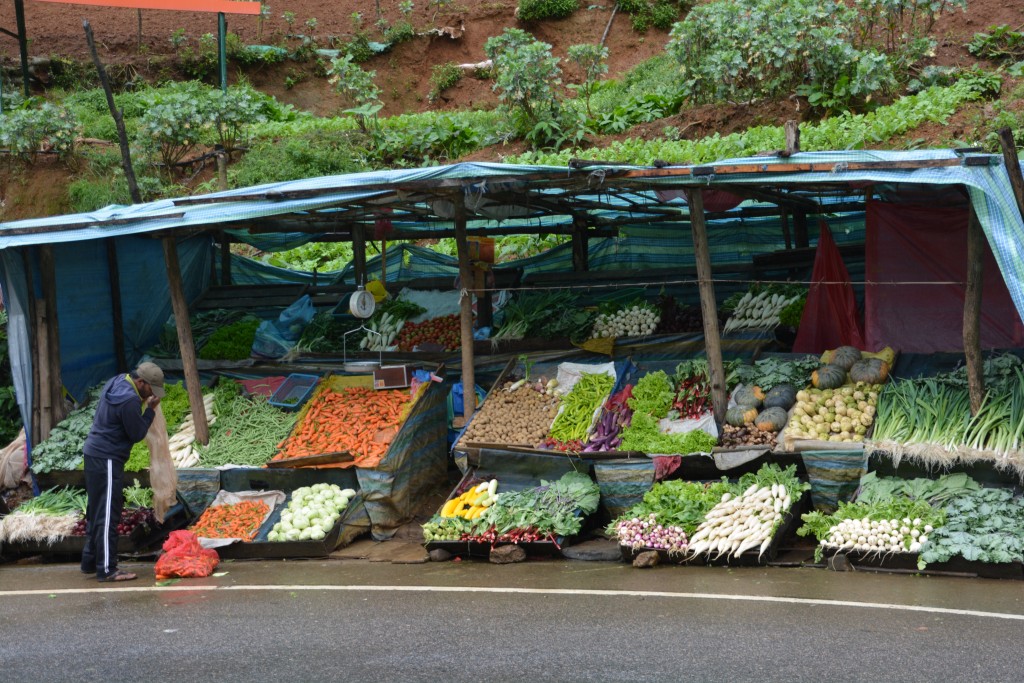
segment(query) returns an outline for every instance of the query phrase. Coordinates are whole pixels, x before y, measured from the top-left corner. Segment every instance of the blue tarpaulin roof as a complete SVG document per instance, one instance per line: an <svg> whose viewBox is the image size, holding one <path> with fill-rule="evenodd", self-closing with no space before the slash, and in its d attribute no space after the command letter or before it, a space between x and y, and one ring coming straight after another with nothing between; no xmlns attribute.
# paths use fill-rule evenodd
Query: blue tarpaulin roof
<svg viewBox="0 0 1024 683"><path fill-rule="evenodd" d="M22 259L26 247L116 238L131 362L150 344L170 309L159 242L144 238L154 233L178 235L190 296L199 296L208 282L213 251L208 229L227 230L238 239L264 240L283 246L314 239L317 232L342 232L357 223L372 226L385 219L404 236L430 237L432 231L451 230L455 199L461 191L470 229L532 232L570 229L575 218L600 227L654 230L663 225L666 238L689 239L688 210L684 200L666 197L660 190L695 187L749 192L748 200L772 202L772 197L826 204L860 193L868 186L958 186L966 188L1018 311L1024 313L1024 227L1001 156L959 154L948 150L922 150L907 152L860 151L799 153L792 156L730 159L700 166L651 168L586 163L582 168L469 163L420 169L388 170L285 182L131 206L112 206L94 212L0 223L0 273L8 308L11 352L20 404L31 392L28 298L39 294L35 255ZM108 266L102 249L69 244L56 250L63 377L75 391L112 373ZM726 218L708 225L735 225ZM756 194L767 187L770 197Z"/></svg>

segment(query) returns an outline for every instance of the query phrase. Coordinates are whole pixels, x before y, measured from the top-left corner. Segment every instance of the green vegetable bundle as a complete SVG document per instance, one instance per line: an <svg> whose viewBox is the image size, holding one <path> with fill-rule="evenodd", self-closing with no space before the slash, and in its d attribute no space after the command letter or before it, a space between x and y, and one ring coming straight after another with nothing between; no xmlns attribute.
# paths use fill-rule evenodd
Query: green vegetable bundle
<svg viewBox="0 0 1024 683"><path fill-rule="evenodd" d="M90 431L95 414L98 395L103 385L99 385L90 390L88 403L72 411L68 416L52 429L48 438L32 448L32 471L37 474L59 471L68 471L80 469L84 462L83 449L85 440Z"/></svg>
<svg viewBox="0 0 1024 683"><path fill-rule="evenodd" d="M657 371L646 375L639 379L632 391L632 396L627 402L629 406L636 413L643 413L659 419L666 417L675 398L675 393L668 375L663 371Z"/></svg>
<svg viewBox="0 0 1024 683"><path fill-rule="evenodd" d="M211 335L206 343L199 351L199 358L207 360L242 360L250 357L257 329L261 323L259 319L248 317L235 323L220 328Z"/></svg>
<svg viewBox="0 0 1024 683"><path fill-rule="evenodd" d="M660 431L658 418L642 412L634 412L630 425L622 431L620 450L635 451L651 454L676 454L709 453L717 443L716 439L700 429L680 434L667 434Z"/></svg>
<svg viewBox="0 0 1024 683"><path fill-rule="evenodd" d="M551 427L550 436L561 443L585 440L593 422L595 413L603 404L615 383L615 378L605 373L584 373L569 392L562 400L561 407Z"/></svg>

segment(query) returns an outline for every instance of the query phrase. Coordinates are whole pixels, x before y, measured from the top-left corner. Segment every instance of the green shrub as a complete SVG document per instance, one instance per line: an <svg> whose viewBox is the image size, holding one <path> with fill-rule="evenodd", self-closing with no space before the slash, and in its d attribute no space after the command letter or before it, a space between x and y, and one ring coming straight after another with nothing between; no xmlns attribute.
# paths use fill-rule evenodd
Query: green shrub
<svg viewBox="0 0 1024 683"><path fill-rule="evenodd" d="M383 36L386 42L393 45L409 41L416 37L416 32L412 22L405 20L401 20L390 26L383 32Z"/></svg>
<svg viewBox="0 0 1024 683"><path fill-rule="evenodd" d="M433 66L430 81L431 87L428 96L429 101L435 102L444 91L456 85L463 78L463 71L455 62L449 62L442 64Z"/></svg>
<svg viewBox="0 0 1024 683"><path fill-rule="evenodd" d="M519 0L516 14L519 20L527 23L541 20L565 18L572 15L578 8L578 0Z"/></svg>
<svg viewBox="0 0 1024 683"><path fill-rule="evenodd" d="M673 28L666 50L676 58L684 73L683 91L697 103L728 101L750 102L757 99L786 97L803 86L812 104L832 109L870 100L874 94L892 89L896 81L888 59L873 48L859 48L855 42L855 11L831 0L756 0L752 3L735 0L720 0L696 7Z"/></svg>
<svg viewBox="0 0 1024 683"><path fill-rule="evenodd" d="M67 156L73 153L78 129L78 123L71 110L66 107L48 102L43 102L36 107L34 101L28 100L20 107L11 111L5 111L0 117L0 146L28 161L33 161L45 145L62 156Z"/></svg>
<svg viewBox="0 0 1024 683"><path fill-rule="evenodd" d="M266 138L255 141L243 158L229 169L229 178L232 187L244 187L274 182L357 172L368 169L367 159L369 154L360 136L351 131L319 131L299 134L279 139Z"/></svg>
<svg viewBox="0 0 1024 683"><path fill-rule="evenodd" d="M518 133L529 139L535 144L543 144L560 137L561 105L557 88L562 82L559 60L551 54L551 45L537 40L530 34L519 29L506 28L502 34L488 39L484 47L485 54L493 61L496 80L493 87L503 105L509 109Z"/></svg>
<svg viewBox="0 0 1024 683"><path fill-rule="evenodd" d="M149 92L151 105L139 119L135 142L143 152L159 159L168 173L204 139L212 139L216 129L216 115L211 103L211 90L194 81L170 85L160 90Z"/></svg>

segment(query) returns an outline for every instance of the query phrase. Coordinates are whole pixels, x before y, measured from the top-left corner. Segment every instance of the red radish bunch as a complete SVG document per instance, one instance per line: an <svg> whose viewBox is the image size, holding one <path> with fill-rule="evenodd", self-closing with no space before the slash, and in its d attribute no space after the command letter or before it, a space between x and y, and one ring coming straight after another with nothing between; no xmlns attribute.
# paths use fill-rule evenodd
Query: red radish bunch
<svg viewBox="0 0 1024 683"><path fill-rule="evenodd" d="M147 525L154 526L156 523L154 512L152 508L130 508L122 511L122 515L117 527L118 535L125 536L130 535L135 528L142 525ZM71 534L75 536L84 536L87 532L87 525L84 517L77 521Z"/></svg>

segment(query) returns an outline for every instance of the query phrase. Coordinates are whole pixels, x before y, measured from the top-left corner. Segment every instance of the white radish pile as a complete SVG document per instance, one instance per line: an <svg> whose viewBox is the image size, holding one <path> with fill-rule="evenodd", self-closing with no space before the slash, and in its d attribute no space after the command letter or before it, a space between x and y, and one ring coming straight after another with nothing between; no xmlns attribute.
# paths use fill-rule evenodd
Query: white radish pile
<svg viewBox="0 0 1024 683"><path fill-rule="evenodd" d="M679 526L664 526L657 523L655 514L651 513L647 519L637 517L621 520L616 527L617 535L620 545L630 546L634 549L649 548L665 550L671 554L686 551L688 543L685 531Z"/></svg>
<svg viewBox="0 0 1024 683"><path fill-rule="evenodd" d="M182 423L175 435L169 439L168 444L172 460L176 468L186 468L196 466L199 461L199 453L195 446L196 435L193 417L190 411ZM204 410L208 424L212 425L216 419L213 411L214 393L203 396Z"/></svg>
<svg viewBox="0 0 1024 683"><path fill-rule="evenodd" d="M380 318L369 321L366 325L367 329L371 330L377 334L369 333L359 343L360 348L372 351L393 351L398 349L394 346L394 342L404 325L405 321L388 313L383 313Z"/></svg>
<svg viewBox="0 0 1024 683"><path fill-rule="evenodd" d="M821 539L820 546L878 554L901 552L917 553L927 541L933 527L919 519L906 517L902 519L875 520L867 518L857 519L848 519L830 527L826 538Z"/></svg>
<svg viewBox="0 0 1024 683"><path fill-rule="evenodd" d="M723 331L727 332L737 329L771 329L779 326L779 314L786 306L800 298L801 295L787 296L764 291L756 295L747 292L738 302L731 316L724 326Z"/></svg>
<svg viewBox="0 0 1024 683"><path fill-rule="evenodd" d="M692 556L706 554L709 559L738 556L749 550L759 549L759 559L771 544L774 530L792 506L792 500L785 486L781 484L774 484L770 487L753 484L741 494L735 497L728 493L722 495L722 500L709 511L690 540L689 550Z"/></svg>
<svg viewBox="0 0 1024 683"><path fill-rule="evenodd" d="M645 335L653 334L660 321L660 314L654 309L648 306L635 305L637 306L627 307L610 314L602 313L597 316L593 325L591 337L595 339L600 338Z"/></svg>

